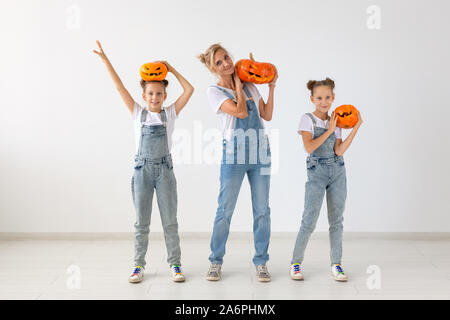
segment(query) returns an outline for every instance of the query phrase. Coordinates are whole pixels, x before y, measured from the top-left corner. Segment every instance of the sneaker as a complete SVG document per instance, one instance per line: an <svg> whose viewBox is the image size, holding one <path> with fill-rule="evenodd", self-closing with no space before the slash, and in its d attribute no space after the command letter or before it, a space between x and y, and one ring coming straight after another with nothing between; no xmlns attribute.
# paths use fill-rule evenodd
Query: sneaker
<svg viewBox="0 0 450 320"><path fill-rule="evenodd" d="M259 265L256 267L257 273L257 277L258 281L263 282L267 282L271 281L271 277L269 272L268 271L267 266L263 265Z"/></svg>
<svg viewBox="0 0 450 320"><path fill-rule="evenodd" d="M220 280L221 276L221 265L219 264L211 264L211 265L207 274L206 279L210 281L216 281Z"/></svg>
<svg viewBox="0 0 450 320"><path fill-rule="evenodd" d="M141 266L135 266L133 273L129 276L128 281L131 283L137 283L142 281L144 276L143 267Z"/></svg>
<svg viewBox="0 0 450 320"><path fill-rule="evenodd" d="M293 280L302 280L304 279L303 272L302 274L300 263L296 263L291 265L289 270L290 276Z"/></svg>
<svg viewBox="0 0 450 320"><path fill-rule="evenodd" d="M175 264L170 267L172 275L172 280L175 282L181 282L185 281L185 278L181 269L181 266Z"/></svg>
<svg viewBox="0 0 450 320"><path fill-rule="evenodd" d="M346 281L348 280L347 275L345 275L343 270L340 264L333 264L331 268L332 274L335 280L338 281Z"/></svg>

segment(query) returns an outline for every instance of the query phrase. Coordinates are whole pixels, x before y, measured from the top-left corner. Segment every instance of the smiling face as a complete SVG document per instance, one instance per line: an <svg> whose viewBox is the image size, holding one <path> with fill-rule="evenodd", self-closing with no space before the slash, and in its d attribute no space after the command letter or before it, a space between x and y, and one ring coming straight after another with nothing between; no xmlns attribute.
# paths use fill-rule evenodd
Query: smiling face
<svg viewBox="0 0 450 320"><path fill-rule="evenodd" d="M219 77L228 76L234 73L234 64L231 58L225 50L221 49L218 49L214 55L214 63L213 67L214 71Z"/></svg>
<svg viewBox="0 0 450 320"><path fill-rule="evenodd" d="M145 88L142 96L144 100L147 104L150 111L155 112L160 112L162 105L164 101L167 97L167 93L166 93L164 84L160 82L150 82L145 84Z"/></svg>
<svg viewBox="0 0 450 320"><path fill-rule="evenodd" d="M317 111L321 113L328 113L329 108L330 109L335 97L335 96L332 90L329 86L324 85L320 85L320 86L314 88L313 91L313 95L311 96L311 100L316 107L316 111Z"/></svg>

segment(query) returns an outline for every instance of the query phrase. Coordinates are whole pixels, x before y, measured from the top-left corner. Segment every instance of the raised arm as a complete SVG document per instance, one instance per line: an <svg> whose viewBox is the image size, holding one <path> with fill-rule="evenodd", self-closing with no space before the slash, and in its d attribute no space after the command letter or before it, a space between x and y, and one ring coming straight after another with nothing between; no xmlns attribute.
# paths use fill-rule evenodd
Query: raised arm
<svg viewBox="0 0 450 320"><path fill-rule="evenodd" d="M273 112L274 104L274 90L276 82L276 81L278 77L277 69L276 72L274 79L269 84L269 94L268 98L267 103L264 103L264 100L261 98L259 102L259 107L260 117L267 121L271 121Z"/></svg>
<svg viewBox="0 0 450 320"><path fill-rule="evenodd" d="M177 116L180 112L185 106L194 92L194 87L173 67L166 61L159 61L166 65L169 72L170 72L176 77L183 89L183 92L175 102L175 107Z"/></svg>
<svg viewBox="0 0 450 320"><path fill-rule="evenodd" d="M93 50L93 52L97 54L105 65L112 79L117 90L118 90L121 97L127 107L132 114L135 102L134 100L124 86L109 60L106 56L99 41L97 40L97 44L99 48L99 51Z"/></svg>

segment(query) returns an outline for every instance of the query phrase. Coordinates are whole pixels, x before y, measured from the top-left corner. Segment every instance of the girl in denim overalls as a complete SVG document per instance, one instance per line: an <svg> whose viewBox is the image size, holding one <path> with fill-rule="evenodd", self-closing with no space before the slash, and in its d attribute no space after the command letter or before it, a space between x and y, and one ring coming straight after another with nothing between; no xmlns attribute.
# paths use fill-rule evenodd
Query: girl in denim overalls
<svg viewBox="0 0 450 320"><path fill-rule="evenodd" d="M254 222L253 226L255 254L252 262L256 266L257 280L266 282L271 280L266 264L269 258L268 249L270 238L270 218L269 195L271 161L270 156L270 149L261 118L267 121L271 120L273 109L273 97L276 78L269 85L269 95L268 102L264 103L255 86L249 83L242 84L235 71L233 62L225 49L218 44L214 44L203 54L199 58L208 68L212 72L219 76L219 85L208 87L208 95L211 106L221 119L223 127L223 154L220 173L220 190L218 200L218 204L210 246L211 252L209 259L211 263L206 279L212 281L218 281L221 276L221 269L232 216L243 179L247 175L251 189Z"/></svg>
<svg viewBox="0 0 450 320"><path fill-rule="evenodd" d="M315 112L305 114L300 123L299 133L301 133L306 151L310 154L306 160L308 181L305 186L305 199L304 210L300 229L296 241L290 268L290 277L295 280L300 280L304 278L301 268L306 247L311 234L315 228L325 193L326 192L329 226L331 269L334 279L338 281L348 281L341 265L342 249L343 215L347 191L346 186L346 174L343 155L350 145L363 121L358 113L359 120L346 139L342 141L340 128L336 129L337 115L333 112L330 119L328 112L335 97L333 91L335 85L333 80L328 79L320 81L309 81L307 86L311 93L311 100L316 106ZM312 133L308 129L307 122L312 123Z"/></svg>
<svg viewBox="0 0 450 320"><path fill-rule="evenodd" d="M174 122L180 112L184 107L193 93L193 86L166 61L162 61L177 79L180 83L184 91L174 104L162 109L162 105L167 96L166 90L167 80L159 81L147 81L141 80L141 85L143 89L143 98L147 104L147 108L143 108L135 102L124 86L102 49L100 44L97 40L100 51L95 51L105 64L122 98L133 117L140 127L138 132L139 140L131 186L132 194L136 212L135 235L135 254L133 271L128 280L133 283L142 282L144 274L143 270L146 264L145 257L148 245L148 240L153 194L155 190L162 222L169 264L173 281L180 282L185 280L181 267L181 257L177 218L177 196L176 183L170 151L171 138L174 128Z"/></svg>

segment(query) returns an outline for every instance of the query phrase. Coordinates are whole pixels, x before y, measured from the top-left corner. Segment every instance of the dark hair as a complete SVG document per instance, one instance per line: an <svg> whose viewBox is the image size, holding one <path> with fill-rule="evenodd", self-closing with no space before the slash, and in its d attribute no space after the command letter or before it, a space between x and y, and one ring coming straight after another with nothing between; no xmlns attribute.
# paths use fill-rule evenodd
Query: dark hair
<svg viewBox="0 0 450 320"><path fill-rule="evenodd" d="M333 80L327 77L325 80L315 81L317 80L312 80L308 81L307 86L307 88L311 91L311 95L313 95L314 89L315 88L321 86L327 86L333 91L334 87L335 89L335 84Z"/></svg>
<svg viewBox="0 0 450 320"><path fill-rule="evenodd" d="M140 84L144 92L145 92L146 85L149 83L151 83L155 82L160 83L164 86L164 91L165 89L168 85L169 81L165 79L158 81L146 81L142 79L140 81Z"/></svg>

